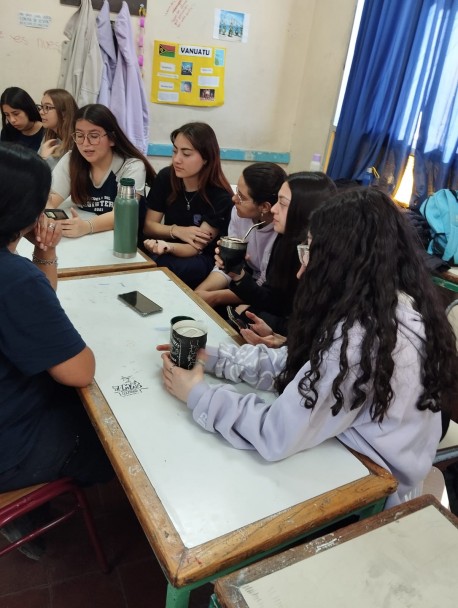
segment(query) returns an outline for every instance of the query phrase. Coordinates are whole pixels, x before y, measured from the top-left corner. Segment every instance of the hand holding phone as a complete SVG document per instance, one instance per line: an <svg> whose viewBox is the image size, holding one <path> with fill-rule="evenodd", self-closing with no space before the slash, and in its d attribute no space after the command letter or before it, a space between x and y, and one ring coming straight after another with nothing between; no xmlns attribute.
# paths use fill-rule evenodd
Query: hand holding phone
<svg viewBox="0 0 458 608"><path fill-rule="evenodd" d="M63 209L45 209L44 212L47 217L56 220L61 220L68 219L68 215L66 213Z"/></svg>
<svg viewBox="0 0 458 608"><path fill-rule="evenodd" d="M162 307L150 299L145 296L139 291L132 291L123 294L119 294L118 298L128 306L134 310L139 314L143 316L147 316L154 313L163 311Z"/></svg>
<svg viewBox="0 0 458 608"><path fill-rule="evenodd" d="M235 328L239 333L241 329L248 329L249 325L247 321L238 313L236 311L233 307L227 306L226 311L227 309L228 320L231 326Z"/></svg>

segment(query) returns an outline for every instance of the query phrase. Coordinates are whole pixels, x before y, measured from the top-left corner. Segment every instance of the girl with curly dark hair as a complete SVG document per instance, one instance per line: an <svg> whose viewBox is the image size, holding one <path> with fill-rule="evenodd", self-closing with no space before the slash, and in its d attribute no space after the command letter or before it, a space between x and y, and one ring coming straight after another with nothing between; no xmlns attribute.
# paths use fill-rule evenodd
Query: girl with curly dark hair
<svg viewBox="0 0 458 608"><path fill-rule="evenodd" d="M309 228L309 260L296 292L287 346L277 349L247 345L240 347L224 344L217 348L207 347L206 370L235 381L243 380L260 389L276 389L278 396L270 405L256 395L242 395L224 385L209 385L204 381L202 364L189 371L173 368L168 356L164 355L163 375L167 390L188 404L197 422L207 430L221 433L234 447L257 450L268 460L278 460L334 437L391 471L399 483L397 491L387 502L388 506L410 499L421 491L422 481L430 470L441 434L441 410L445 410L455 393L457 373L457 355L454 335L439 301L430 278L423 266L409 227L401 213L387 196L374 189L360 189L336 195L313 213Z"/></svg>

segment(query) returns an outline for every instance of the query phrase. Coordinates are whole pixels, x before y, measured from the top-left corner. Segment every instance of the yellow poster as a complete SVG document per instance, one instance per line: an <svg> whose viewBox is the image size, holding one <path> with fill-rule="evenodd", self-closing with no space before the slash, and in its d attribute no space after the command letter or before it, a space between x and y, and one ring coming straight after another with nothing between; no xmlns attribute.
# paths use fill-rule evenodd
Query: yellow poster
<svg viewBox="0 0 458 608"><path fill-rule="evenodd" d="M151 101L155 103L163 103L179 105L206 106L219 106L224 104L225 48L190 45L173 42L154 41L154 48Z"/></svg>

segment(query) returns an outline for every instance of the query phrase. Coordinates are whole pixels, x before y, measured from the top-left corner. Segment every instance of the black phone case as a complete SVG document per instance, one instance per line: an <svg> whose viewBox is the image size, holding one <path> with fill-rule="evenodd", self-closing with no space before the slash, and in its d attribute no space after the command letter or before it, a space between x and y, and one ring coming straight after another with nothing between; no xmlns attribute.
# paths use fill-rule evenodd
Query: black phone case
<svg viewBox="0 0 458 608"><path fill-rule="evenodd" d="M59 220L68 219L68 216L66 212L62 209L45 209L44 212L47 217L55 220Z"/></svg>
<svg viewBox="0 0 458 608"><path fill-rule="evenodd" d="M239 333L241 329L248 329L249 326L245 319L230 306L227 306L227 310L228 320L231 326L235 328Z"/></svg>

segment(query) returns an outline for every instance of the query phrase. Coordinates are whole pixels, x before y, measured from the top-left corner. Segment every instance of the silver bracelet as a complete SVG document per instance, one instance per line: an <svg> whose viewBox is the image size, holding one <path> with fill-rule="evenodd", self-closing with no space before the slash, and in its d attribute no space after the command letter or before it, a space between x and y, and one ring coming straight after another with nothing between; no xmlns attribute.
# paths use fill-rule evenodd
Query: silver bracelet
<svg viewBox="0 0 458 608"><path fill-rule="evenodd" d="M85 221L89 223L90 227L90 233L88 234L93 234L94 230L94 228L91 220L87 219Z"/></svg>
<svg viewBox="0 0 458 608"><path fill-rule="evenodd" d="M38 257L34 254L32 254L32 261L35 263L43 265L53 265L57 266L58 262L58 258L56 257L55 259L51 260L46 260Z"/></svg>

